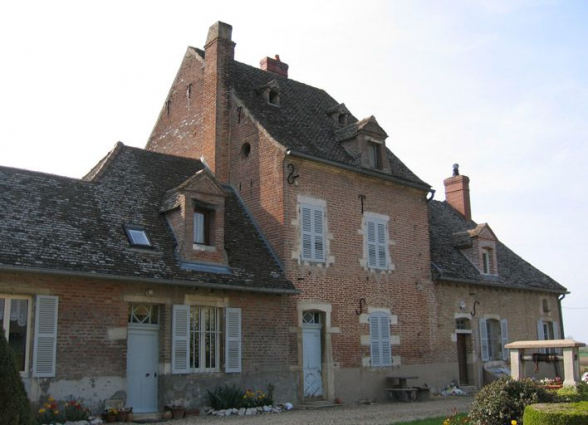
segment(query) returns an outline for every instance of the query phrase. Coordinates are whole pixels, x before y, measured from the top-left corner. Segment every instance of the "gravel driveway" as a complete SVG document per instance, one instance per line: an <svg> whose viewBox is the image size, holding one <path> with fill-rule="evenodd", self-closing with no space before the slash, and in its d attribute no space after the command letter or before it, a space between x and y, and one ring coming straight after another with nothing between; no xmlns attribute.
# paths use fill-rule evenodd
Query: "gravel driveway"
<svg viewBox="0 0 588 425"><path fill-rule="evenodd" d="M267 414L252 416L233 416L221 418L210 416L203 417L199 416L173 421L174 425L202 424L209 425L238 425L245 424L249 425L266 424L270 425L293 424L316 425L330 424L345 425L367 424L374 425L387 425L403 421L441 416L449 416L454 407L460 412L467 411L474 397L468 396L458 397L432 397L431 401L410 403L387 403L367 405L348 405L310 410L296 410L275 414Z"/></svg>

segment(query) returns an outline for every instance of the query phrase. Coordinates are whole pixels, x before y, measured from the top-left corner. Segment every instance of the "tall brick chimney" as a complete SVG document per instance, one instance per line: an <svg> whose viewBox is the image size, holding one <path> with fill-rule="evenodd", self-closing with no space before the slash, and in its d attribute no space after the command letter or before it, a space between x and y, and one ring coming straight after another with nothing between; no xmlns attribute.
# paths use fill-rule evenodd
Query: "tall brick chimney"
<svg viewBox="0 0 588 425"><path fill-rule="evenodd" d="M471 218L470 191L469 190L469 178L459 174L459 165L454 163L453 170L453 176L444 180L446 199L448 203L469 221Z"/></svg>
<svg viewBox="0 0 588 425"><path fill-rule="evenodd" d="M288 70L289 66L285 63L281 61L279 55L275 55L275 59L268 57L263 58L260 62L260 68L265 71L267 71L279 75L286 78L288 77Z"/></svg>
<svg viewBox="0 0 588 425"><path fill-rule="evenodd" d="M210 27L205 46L204 88L203 105L203 129L204 133L202 153L207 163L219 181L223 183L228 183L229 175L229 133L231 73L233 65L235 43L231 40L232 32L232 26L219 21Z"/></svg>

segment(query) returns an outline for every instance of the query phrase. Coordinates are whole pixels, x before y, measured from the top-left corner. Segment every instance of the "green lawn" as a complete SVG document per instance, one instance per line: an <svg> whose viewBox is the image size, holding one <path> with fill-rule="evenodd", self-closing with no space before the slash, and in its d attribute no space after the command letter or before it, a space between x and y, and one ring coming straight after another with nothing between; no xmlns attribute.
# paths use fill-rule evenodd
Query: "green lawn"
<svg viewBox="0 0 588 425"><path fill-rule="evenodd" d="M407 422L396 422L392 424L394 425L442 425L443 423L447 418L448 417L438 417L436 418L432 418L413 421ZM466 414L459 414L455 417L460 419L466 417Z"/></svg>

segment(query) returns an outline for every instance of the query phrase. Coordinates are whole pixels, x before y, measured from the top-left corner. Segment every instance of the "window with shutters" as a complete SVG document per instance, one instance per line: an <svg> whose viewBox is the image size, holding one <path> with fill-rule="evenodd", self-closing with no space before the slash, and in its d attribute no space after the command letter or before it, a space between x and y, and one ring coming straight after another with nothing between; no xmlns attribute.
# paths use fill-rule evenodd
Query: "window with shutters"
<svg viewBox="0 0 588 425"><path fill-rule="evenodd" d="M497 319L480 319L480 337L482 361L489 361L508 360L508 350L503 347L508 343L508 327L506 319L499 320Z"/></svg>
<svg viewBox="0 0 588 425"><path fill-rule="evenodd" d="M369 314L370 345L371 361L371 367L383 367L392 365L390 328L390 318L389 314L382 312L377 312Z"/></svg>
<svg viewBox="0 0 588 425"><path fill-rule="evenodd" d="M550 340L559 339L559 329L558 322L540 319L537 324L538 328L538 340ZM560 351L556 349L542 349L541 352L552 353L556 353Z"/></svg>
<svg viewBox="0 0 588 425"><path fill-rule="evenodd" d="M15 354L16 365L19 371L26 372L28 368L28 363L30 343L29 344L31 307L31 299L25 296L5 295L0 295L0 324L8 341L9 345L13 350Z"/></svg>
<svg viewBox="0 0 588 425"><path fill-rule="evenodd" d="M221 371L221 349L225 352L224 365L225 372L240 372L241 366L241 320L240 309L232 308L221 309L216 307L200 306L174 305L173 310L172 339L172 373L190 373L213 372Z"/></svg>
<svg viewBox="0 0 588 425"><path fill-rule="evenodd" d="M301 249L301 259L314 262L325 262L326 258L325 247L324 208L316 205L299 204L300 211Z"/></svg>
<svg viewBox="0 0 588 425"><path fill-rule="evenodd" d="M388 229L387 220L369 216L369 213L366 213L365 224L365 243L366 260L368 267L372 269L385 270L389 269L388 236Z"/></svg>

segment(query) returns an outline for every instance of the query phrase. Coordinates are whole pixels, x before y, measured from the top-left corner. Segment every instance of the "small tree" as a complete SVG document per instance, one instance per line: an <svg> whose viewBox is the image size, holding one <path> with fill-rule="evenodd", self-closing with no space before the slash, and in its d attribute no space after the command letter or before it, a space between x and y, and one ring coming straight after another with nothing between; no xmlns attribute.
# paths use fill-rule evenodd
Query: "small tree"
<svg viewBox="0 0 588 425"><path fill-rule="evenodd" d="M0 424L7 425L33 425L33 414L19 371L17 370L13 351L5 337L2 327L0 325Z"/></svg>

